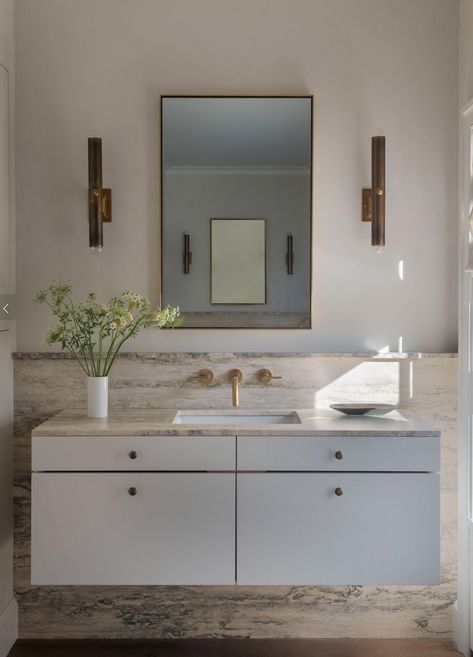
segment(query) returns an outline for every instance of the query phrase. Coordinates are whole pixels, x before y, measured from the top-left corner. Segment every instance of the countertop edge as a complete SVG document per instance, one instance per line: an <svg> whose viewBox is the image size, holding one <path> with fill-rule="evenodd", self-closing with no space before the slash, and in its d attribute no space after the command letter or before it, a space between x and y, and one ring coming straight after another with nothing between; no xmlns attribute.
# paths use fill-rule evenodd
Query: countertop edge
<svg viewBox="0 0 473 657"><path fill-rule="evenodd" d="M308 359L337 358L369 358L373 360L415 360L440 358L445 359L456 359L459 355L455 352L334 352L140 352L123 352L117 357L122 360L151 360L169 362L179 359L191 359L205 358L212 360L238 358L266 359L273 358L304 358ZM71 354L63 352L55 352L19 351L12 353L12 359L17 360L72 360Z"/></svg>
<svg viewBox="0 0 473 657"><path fill-rule="evenodd" d="M406 438L413 437L440 437L441 432L437 430L415 431L392 431L384 430L374 431L358 430L360 431L338 430L329 431L310 429L294 432L289 430L279 431L272 428L263 430L259 429L240 429L233 431L222 429L217 430L205 428L180 430L162 428L164 429L122 431L96 430L92 433L78 431L73 433L53 430L32 430L32 437L91 437L124 437L191 436L264 436L311 437L392 437Z"/></svg>
<svg viewBox="0 0 473 657"><path fill-rule="evenodd" d="M291 414L295 412L301 421L296 423L238 424L238 416L254 413L256 409L240 409L240 412L231 413L234 423L174 423L173 421L180 410L168 408L166 409L112 409L107 418L90 418L83 412L76 409L64 409L33 429L31 437L98 437L139 436L143 437L162 436L237 436L344 437L356 436L375 437L440 437L441 431L433 425L432 420L421 413L416 413L408 409L394 409L391 413L383 415L343 416L331 410L319 409L277 409L277 413ZM206 411L193 409L190 414L199 416L203 414L218 415L221 411L214 409ZM258 414L272 415L276 409L258 409ZM392 413L394 417L386 417ZM224 414L228 414L228 408Z"/></svg>

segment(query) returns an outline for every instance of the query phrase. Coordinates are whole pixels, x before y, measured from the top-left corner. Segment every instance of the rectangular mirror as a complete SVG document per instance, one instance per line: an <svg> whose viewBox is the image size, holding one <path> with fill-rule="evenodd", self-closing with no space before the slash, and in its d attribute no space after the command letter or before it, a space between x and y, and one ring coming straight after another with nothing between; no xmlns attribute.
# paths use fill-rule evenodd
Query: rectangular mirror
<svg viewBox="0 0 473 657"><path fill-rule="evenodd" d="M161 303L179 305L184 316L184 327L235 328L311 328L312 170L312 150L313 100L311 96L289 97L258 97L162 96L161 105Z"/></svg>

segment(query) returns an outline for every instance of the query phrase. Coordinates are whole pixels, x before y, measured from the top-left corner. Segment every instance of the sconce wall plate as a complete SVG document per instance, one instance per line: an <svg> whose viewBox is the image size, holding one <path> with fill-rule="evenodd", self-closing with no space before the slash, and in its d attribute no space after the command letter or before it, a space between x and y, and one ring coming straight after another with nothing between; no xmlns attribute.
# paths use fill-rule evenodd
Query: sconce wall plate
<svg viewBox="0 0 473 657"><path fill-rule="evenodd" d="M102 188L102 218L103 222L112 223L112 192L111 188Z"/></svg>
<svg viewBox="0 0 473 657"><path fill-rule="evenodd" d="M374 136L372 140L371 163L371 188L364 188L362 191L362 222L371 222L372 226L372 232L371 240L372 246L381 247L385 245L385 136Z"/></svg>
<svg viewBox="0 0 473 657"><path fill-rule="evenodd" d="M112 222L112 194L110 188L103 188L102 183L102 139L97 137L88 138L88 168L89 190L89 247L95 250L101 251L103 247L103 222Z"/></svg>
<svg viewBox="0 0 473 657"><path fill-rule="evenodd" d="M372 192L371 188L362 188L362 222L372 222Z"/></svg>

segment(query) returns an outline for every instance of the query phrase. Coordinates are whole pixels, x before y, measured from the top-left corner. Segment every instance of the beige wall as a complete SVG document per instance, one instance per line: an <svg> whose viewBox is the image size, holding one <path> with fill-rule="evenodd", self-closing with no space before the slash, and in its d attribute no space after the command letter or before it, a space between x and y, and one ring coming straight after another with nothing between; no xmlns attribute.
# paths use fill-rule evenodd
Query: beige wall
<svg viewBox="0 0 473 657"><path fill-rule="evenodd" d="M389 348L419 351L454 351L456 347L456 240L458 72L458 0L134 0L17 0L17 78L18 294L18 349L42 349L42 333L49 324L48 313L31 302L35 291L60 275L70 279L80 295L93 289L106 297L123 289L136 289L158 300L158 100L160 93L312 93L316 96L314 234L315 257L314 288L315 328L311 331L179 331L160 334L149 330L129 345L132 350L367 351ZM379 257L370 248L369 227L360 223L360 189L370 181L370 136L383 132L387 137L387 250ZM87 231L87 137L96 133L104 138L104 182L113 188L114 222L105 227L105 250L99 257L89 253ZM404 280L399 280L399 261L404 263Z"/></svg>
<svg viewBox="0 0 473 657"><path fill-rule="evenodd" d="M12 560L13 550L12 507L12 469L13 435L12 427L13 411L13 372L11 354L15 347L15 331L0 332L0 655L6 648L11 638L13 611L10 605L13 597L13 564ZM10 88L10 116L13 116L13 72L14 60L13 37L13 0L0 0L0 65L9 70ZM13 196L10 205L10 213L2 207L0 222L13 222ZM3 157L0 164L0 176L11 176L12 171L5 166ZM0 251L3 256L8 249L13 250L13 243L6 246L1 244ZM8 293L7 289L0 289L0 294ZM6 283L1 280L0 287ZM11 160L10 169L13 164Z"/></svg>
<svg viewBox="0 0 473 657"><path fill-rule="evenodd" d="M14 0L0 0L0 62L9 69L11 67L14 61L14 31L13 27L14 13Z"/></svg>
<svg viewBox="0 0 473 657"><path fill-rule="evenodd" d="M473 41L472 37L473 29L473 0L460 0L460 101L460 107L462 108L473 99Z"/></svg>

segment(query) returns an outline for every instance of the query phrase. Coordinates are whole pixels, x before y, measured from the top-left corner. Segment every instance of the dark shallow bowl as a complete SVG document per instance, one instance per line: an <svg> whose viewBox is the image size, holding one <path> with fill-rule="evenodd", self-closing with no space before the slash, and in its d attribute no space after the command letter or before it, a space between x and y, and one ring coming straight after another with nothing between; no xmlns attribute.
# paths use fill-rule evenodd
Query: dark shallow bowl
<svg viewBox="0 0 473 657"><path fill-rule="evenodd" d="M383 404L374 402L372 403L341 403L331 404L330 408L347 415L364 415L371 412L378 414L384 414L394 410L397 406L390 404Z"/></svg>

